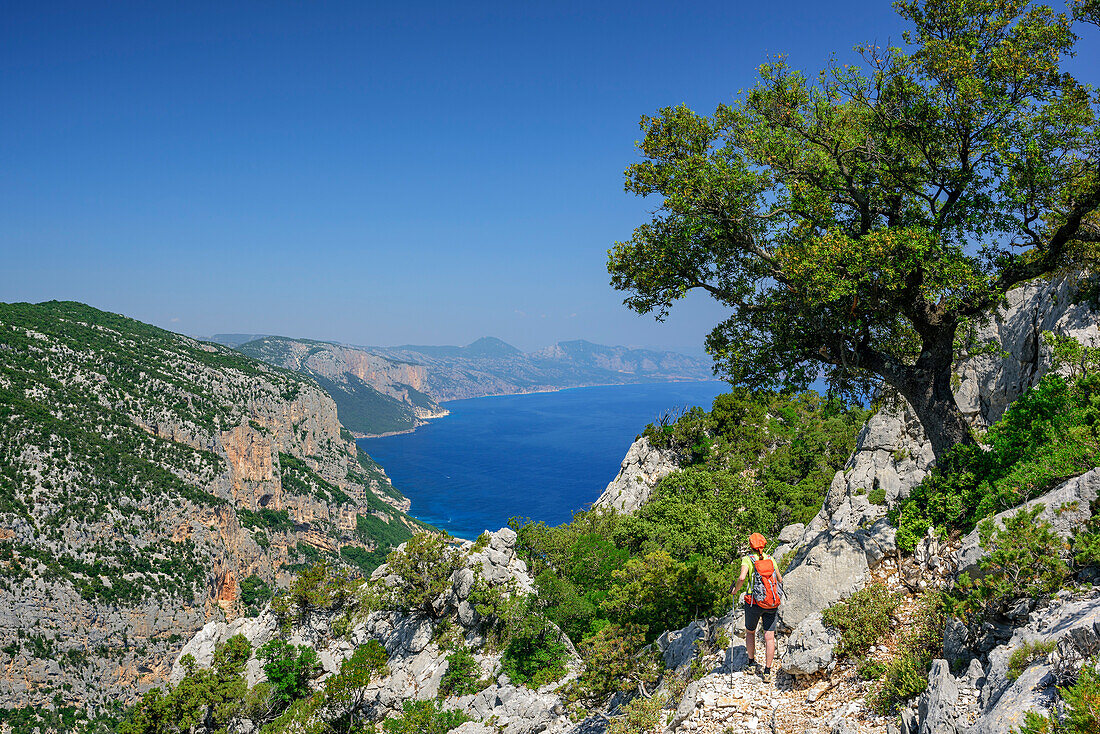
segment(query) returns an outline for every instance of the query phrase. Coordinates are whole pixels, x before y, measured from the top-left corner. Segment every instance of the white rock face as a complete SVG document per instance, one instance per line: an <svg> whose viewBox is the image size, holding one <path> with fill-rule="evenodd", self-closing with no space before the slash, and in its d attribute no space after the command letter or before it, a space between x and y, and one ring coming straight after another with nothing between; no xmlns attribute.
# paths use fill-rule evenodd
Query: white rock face
<svg viewBox="0 0 1100 734"><path fill-rule="evenodd" d="M1076 596L1064 591L1046 608L1033 613L1030 623L1017 629L1010 641L991 650L986 668L973 659L968 670L961 678L953 678L945 660L936 661L929 675L929 687L922 696L918 711L919 731L952 734L1007 734L1022 724L1025 712L1032 711L1045 716L1060 698L1057 688L1073 680L1082 666L1100 647L1100 590L1093 590ZM1026 643L1054 643L1054 650L1032 662L1014 681L1008 677L1008 663L1012 653ZM977 695L964 697L959 690L975 690Z"/></svg>
<svg viewBox="0 0 1100 734"><path fill-rule="evenodd" d="M209 668L213 663L215 650L237 634L242 634L251 642L253 653L273 638L278 624L268 608L256 618L239 618L229 623L213 621L206 624L191 640L186 643L173 663L169 680L174 686L182 679L186 672L181 662L182 658L187 655L193 655L198 668ZM246 672L249 686L266 679L258 662L254 657L247 663Z"/></svg>
<svg viewBox="0 0 1100 734"><path fill-rule="evenodd" d="M621 464L620 471L597 500L593 503L593 507L612 509L625 514L634 512L649 499L653 489L659 481L679 468L676 462L676 458L671 452L663 451L652 446L647 438L642 437L632 444Z"/></svg>

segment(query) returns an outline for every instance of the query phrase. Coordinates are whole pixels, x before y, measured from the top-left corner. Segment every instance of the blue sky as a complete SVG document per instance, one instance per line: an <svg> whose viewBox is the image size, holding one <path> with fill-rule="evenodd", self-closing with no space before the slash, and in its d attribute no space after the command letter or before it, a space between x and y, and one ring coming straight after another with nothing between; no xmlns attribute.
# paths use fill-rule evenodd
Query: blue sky
<svg viewBox="0 0 1100 734"><path fill-rule="evenodd" d="M5 3L0 32L0 301L74 299L187 333L262 332L371 344L464 343L491 333L528 350L570 337L609 343L700 349L703 336L724 314L702 297L688 299L664 324L630 313L607 283L606 249L647 218L646 204L622 192L622 170L633 160L639 115L679 102L707 112L753 83L757 64L781 52L796 66L816 71L834 52L847 61L854 43L899 41L902 25L887 2L511 2L494 3L257 2ZM1100 69L1094 33L1073 66L1078 71Z"/></svg>

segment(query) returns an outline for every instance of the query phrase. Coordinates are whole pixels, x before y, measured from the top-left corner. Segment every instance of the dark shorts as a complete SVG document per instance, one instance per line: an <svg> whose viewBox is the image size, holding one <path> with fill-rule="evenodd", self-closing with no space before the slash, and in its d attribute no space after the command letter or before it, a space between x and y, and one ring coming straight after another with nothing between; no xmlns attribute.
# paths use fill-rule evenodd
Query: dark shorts
<svg viewBox="0 0 1100 734"><path fill-rule="evenodd" d="M763 609L757 605L745 603L745 623L747 631L755 631L759 623L762 627L762 631L767 632L775 632L777 628L777 609Z"/></svg>

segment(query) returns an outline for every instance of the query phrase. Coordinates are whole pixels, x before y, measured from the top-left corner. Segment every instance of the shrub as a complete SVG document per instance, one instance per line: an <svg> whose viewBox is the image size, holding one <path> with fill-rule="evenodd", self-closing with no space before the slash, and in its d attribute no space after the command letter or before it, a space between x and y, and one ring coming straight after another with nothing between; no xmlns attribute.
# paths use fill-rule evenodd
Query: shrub
<svg viewBox="0 0 1100 734"><path fill-rule="evenodd" d="M570 698L582 700L595 704L601 702L608 695L615 692L625 692L655 682L659 675L660 669L657 657L652 649L646 649L645 628L637 625L621 625L612 624L600 630L582 642L580 652L586 663L586 669L570 688Z"/></svg>
<svg viewBox="0 0 1100 734"><path fill-rule="evenodd" d="M1044 642L1030 641L1024 643L1011 654L1008 663L1007 677L1013 681L1019 678L1028 667L1033 663L1049 654L1057 644L1053 641Z"/></svg>
<svg viewBox="0 0 1100 734"><path fill-rule="evenodd" d="M261 607L272 595L270 586L261 578L254 574L246 578L240 582L240 600L246 607L255 608Z"/></svg>
<svg viewBox="0 0 1100 734"><path fill-rule="evenodd" d="M882 714L893 713L906 701L923 692L927 687L927 673L932 661L942 655L943 643L943 631L946 619L944 600L939 593L928 591L919 598L916 617L900 641L899 656L887 663L878 687L870 694L868 701L872 708Z"/></svg>
<svg viewBox="0 0 1100 734"><path fill-rule="evenodd" d="M413 610L432 617L437 616L431 604L451 583L451 575L462 566L462 560L456 551L448 545L444 537L434 533L422 532L415 535L407 541L403 548L392 551L386 561L390 572L397 576L397 584L391 589L388 604L393 609Z"/></svg>
<svg viewBox="0 0 1100 734"><path fill-rule="evenodd" d="M1056 591L1066 579L1070 570L1059 554L1064 550L1064 542L1052 531L1048 522L1037 520L1043 505L1037 505L1030 510L1022 509L1005 519L1003 530L991 520L985 520L979 528L981 547L988 552L979 562L979 568L984 574L976 580L971 580L965 573L960 579L959 589L967 594L960 604L960 609L975 616L976 620L987 619L1006 610L1015 601L1022 598L1040 599Z"/></svg>
<svg viewBox="0 0 1100 734"><path fill-rule="evenodd" d="M1043 377L1036 386L1019 397L986 433L983 446L958 446L949 453L892 513L891 517L897 526L899 547L910 552L929 527L935 526L949 531L968 532L983 518L1016 506L1041 494L1067 478L1078 475L1100 463L1100 444L1096 431L1100 398L1100 376L1085 373L1070 381L1052 373Z"/></svg>
<svg viewBox="0 0 1100 734"><path fill-rule="evenodd" d="M322 610L331 611L338 611L344 608L356 598L356 582L345 569L334 568L325 562L320 562L306 568L298 575L287 590L274 598L272 602L272 610L282 626L287 627L291 621L304 621L311 613Z"/></svg>
<svg viewBox="0 0 1100 734"><path fill-rule="evenodd" d="M268 680L272 687L272 699L277 709L281 709L293 702L310 695L309 682L321 672L319 661L316 651L309 647L291 645L279 638L267 643L259 649L257 655L264 660L264 670Z"/></svg>
<svg viewBox="0 0 1100 734"><path fill-rule="evenodd" d="M448 667L440 682L440 695L444 697L452 695L462 696L476 693L487 687L488 682L481 679L482 671L479 664L469 650L463 646L450 654L447 658Z"/></svg>
<svg viewBox="0 0 1100 734"><path fill-rule="evenodd" d="M650 698L638 697L623 707L621 713L613 718L607 729L607 734L636 734L654 731L660 720L661 711L667 701L666 697L662 695Z"/></svg>
<svg viewBox="0 0 1100 734"><path fill-rule="evenodd" d="M862 658L857 665L856 671L859 678L866 681L878 680L886 673L886 663L877 662L869 658Z"/></svg>
<svg viewBox="0 0 1100 734"><path fill-rule="evenodd" d="M836 649L836 655L840 658L862 655L874 644L890 633L892 616L900 603L900 595L889 591L882 583L875 582L850 597L827 608L822 614L822 623L841 632L841 640Z"/></svg>
<svg viewBox="0 0 1100 734"><path fill-rule="evenodd" d="M425 701L406 700L402 707L402 716L385 720L382 730L387 734L444 734L470 720L463 712L455 710L444 710L440 702L431 700Z"/></svg>
<svg viewBox="0 0 1100 734"><path fill-rule="evenodd" d="M1100 730L1100 676L1094 659L1083 667L1075 683L1067 687L1059 687L1059 691L1065 703L1065 718L1062 722L1052 713L1046 718L1032 711L1025 714L1025 724L1020 728L1013 731L1017 734L1093 734Z"/></svg>
<svg viewBox="0 0 1100 734"><path fill-rule="evenodd" d="M246 704L247 684L243 674L246 663L251 655L251 645L243 635L235 635L216 651L211 669L198 669L191 655L184 656L182 661L187 672L179 684L165 691L155 687L147 692L119 726L118 734L168 734L187 731L206 726L213 730L224 729Z"/></svg>
<svg viewBox="0 0 1100 734"><path fill-rule="evenodd" d="M528 606L525 614L521 614L510 620L506 634L506 642L501 661L503 671L513 683L536 689L546 684L560 679L566 672L567 649L560 638L561 633L544 617L534 611L533 607Z"/></svg>

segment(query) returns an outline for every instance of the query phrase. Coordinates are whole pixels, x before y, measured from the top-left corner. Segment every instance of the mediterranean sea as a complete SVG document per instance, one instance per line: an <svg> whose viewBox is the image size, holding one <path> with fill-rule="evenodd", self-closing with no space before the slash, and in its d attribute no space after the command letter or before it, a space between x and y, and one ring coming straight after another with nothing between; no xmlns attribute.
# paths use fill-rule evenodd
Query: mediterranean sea
<svg viewBox="0 0 1100 734"><path fill-rule="evenodd" d="M554 525L569 521L574 511L587 508L615 476L634 437L666 410L694 406L709 409L715 396L728 391L728 383L714 381L577 388L555 392L478 398L445 403L451 414L407 434L359 440L359 445L384 468L396 488L411 500L411 515L459 537L473 539L484 530L497 530L512 517L528 518Z"/></svg>

